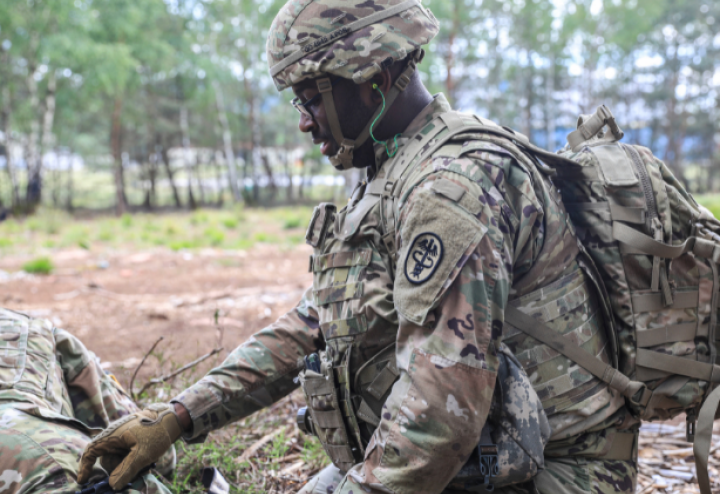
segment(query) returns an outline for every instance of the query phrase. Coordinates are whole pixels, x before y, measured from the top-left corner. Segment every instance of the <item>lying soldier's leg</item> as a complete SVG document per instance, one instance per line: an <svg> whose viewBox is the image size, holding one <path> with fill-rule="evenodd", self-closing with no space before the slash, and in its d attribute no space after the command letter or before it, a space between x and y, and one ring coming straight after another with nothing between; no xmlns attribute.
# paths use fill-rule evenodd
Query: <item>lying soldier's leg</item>
<svg viewBox="0 0 720 494"><path fill-rule="evenodd" d="M53 494L73 494L81 488L76 482L78 459L91 438L75 428L63 423L43 419L6 406L0 408L0 492L48 493ZM171 492L152 476L148 474L134 482L132 488L122 492L134 494L167 494ZM102 480L107 475L97 466L91 478L95 481Z"/></svg>

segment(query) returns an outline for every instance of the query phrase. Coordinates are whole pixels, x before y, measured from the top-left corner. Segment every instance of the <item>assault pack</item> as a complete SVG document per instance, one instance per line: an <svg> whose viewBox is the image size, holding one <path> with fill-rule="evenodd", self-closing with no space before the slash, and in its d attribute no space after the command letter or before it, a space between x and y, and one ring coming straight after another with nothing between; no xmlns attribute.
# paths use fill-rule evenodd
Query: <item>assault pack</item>
<svg viewBox="0 0 720 494"><path fill-rule="evenodd" d="M703 494L711 494L707 467L713 423L720 401L717 324L720 251L720 223L708 210L697 203L662 161L647 148L620 143L623 133L609 109L601 105L593 115L580 116L577 129L569 135L567 146L555 158L528 148L550 166L577 235L597 272L603 297L609 302L616 365L610 365L595 358L535 319L512 307L506 311L506 321L561 353L623 394L629 407L642 420L668 420L684 412L687 420L687 441L693 442L698 482Z"/></svg>

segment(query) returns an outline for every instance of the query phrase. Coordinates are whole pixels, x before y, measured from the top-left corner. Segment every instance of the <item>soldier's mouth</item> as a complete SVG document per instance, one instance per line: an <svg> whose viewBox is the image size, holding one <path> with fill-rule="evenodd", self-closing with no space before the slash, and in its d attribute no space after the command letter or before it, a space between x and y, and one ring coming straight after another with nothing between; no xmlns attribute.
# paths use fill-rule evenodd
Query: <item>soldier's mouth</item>
<svg viewBox="0 0 720 494"><path fill-rule="evenodd" d="M335 153L332 152L332 142L327 139L313 138L313 144L320 145L320 150L323 155L327 156L331 156Z"/></svg>

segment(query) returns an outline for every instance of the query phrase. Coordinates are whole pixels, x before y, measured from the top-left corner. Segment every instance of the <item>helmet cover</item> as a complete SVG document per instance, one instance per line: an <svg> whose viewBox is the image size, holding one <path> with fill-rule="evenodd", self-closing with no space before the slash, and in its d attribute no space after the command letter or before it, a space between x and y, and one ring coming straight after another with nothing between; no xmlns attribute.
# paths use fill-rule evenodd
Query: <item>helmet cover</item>
<svg viewBox="0 0 720 494"><path fill-rule="evenodd" d="M330 74L354 80L358 84L366 81L396 61L403 60L411 53L430 41L438 33L439 25L432 13L421 5L419 0L290 0L284 6L273 21L267 40L266 51L270 71L278 91L307 79Z"/></svg>

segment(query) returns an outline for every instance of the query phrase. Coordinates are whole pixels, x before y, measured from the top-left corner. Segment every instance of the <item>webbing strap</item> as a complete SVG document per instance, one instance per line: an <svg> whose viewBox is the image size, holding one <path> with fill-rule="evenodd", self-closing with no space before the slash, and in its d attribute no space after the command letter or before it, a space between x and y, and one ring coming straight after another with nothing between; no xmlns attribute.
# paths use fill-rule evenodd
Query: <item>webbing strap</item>
<svg viewBox="0 0 720 494"><path fill-rule="evenodd" d="M690 322L643 330L637 331L637 345L641 348L647 348L666 343L669 343L693 340L696 335L697 329L697 322Z"/></svg>
<svg viewBox="0 0 720 494"><path fill-rule="evenodd" d="M679 309L696 308L698 304L699 291L691 291L689 292L675 292L673 299L673 303L669 305L665 305L663 299L663 295L659 293L631 294L632 300L633 312L638 313L654 312L669 309Z"/></svg>
<svg viewBox="0 0 720 494"><path fill-rule="evenodd" d="M695 434L693 449L696 465L696 474L701 494L712 494L711 486L708 474L708 461L713 431L714 418L720 404L720 385L706 398L704 403L700 409Z"/></svg>
<svg viewBox="0 0 720 494"><path fill-rule="evenodd" d="M345 463L351 466L355 463L352 453L348 445L334 445L326 443L323 443L323 447L326 451L330 457L333 463Z"/></svg>
<svg viewBox="0 0 720 494"><path fill-rule="evenodd" d="M281 71L290 65L296 62L322 47L348 35L365 27L395 15L416 6L420 6L420 0L406 0L406 1L384 10L378 11L368 16L343 26L314 41L299 49L270 68L270 73L273 78Z"/></svg>
<svg viewBox="0 0 720 494"><path fill-rule="evenodd" d="M372 425L375 427L379 426L380 420L370 407L365 400L362 400L359 407L358 406L355 412L357 417Z"/></svg>
<svg viewBox="0 0 720 494"><path fill-rule="evenodd" d="M641 348L637 348L636 365L650 369L657 370L671 374L676 374L715 383L720 383L720 366L709 363L692 360L681 357L665 354Z"/></svg>
<svg viewBox="0 0 720 494"><path fill-rule="evenodd" d="M568 209L585 210L592 210L609 211L612 220L632 223L637 224L645 224L645 208L637 207L627 207L607 202L583 202L581 203L568 203L567 205Z"/></svg>
<svg viewBox="0 0 720 494"><path fill-rule="evenodd" d="M557 351L613 388L618 391L635 404L645 406L649 400L652 393L648 390L643 383L632 381L619 371L581 348L554 331L537 319L527 315L514 307L508 306L505 310L505 320L532 337ZM643 391L638 401L633 398L639 391Z"/></svg>
<svg viewBox="0 0 720 494"><path fill-rule="evenodd" d="M303 387L305 392L311 396L317 396L333 394L334 388L332 381L328 380L323 377L316 377L314 376L308 380L308 372L306 372Z"/></svg>
<svg viewBox="0 0 720 494"><path fill-rule="evenodd" d="M343 428L344 426L341 415L339 410L322 411L314 410L312 412L312 417L315 424L317 426L324 429L333 428Z"/></svg>
<svg viewBox="0 0 720 494"><path fill-rule="evenodd" d="M627 244L639 250L648 255L664 258L674 259L693 249L695 237L689 237L681 245L669 245L658 241L649 236L642 233L635 229L620 222L613 222L613 238L622 243Z"/></svg>
<svg viewBox="0 0 720 494"><path fill-rule="evenodd" d="M392 386L399 375L399 372L393 360L389 360L386 366L382 369L371 383L367 389L368 393L377 399L380 400L383 396L390 388Z"/></svg>
<svg viewBox="0 0 720 494"><path fill-rule="evenodd" d="M598 144L615 142L623 138L624 134L617 124L610 110L604 105L598 107L595 113L588 118L580 117L578 121L578 125L577 129L568 135L567 140L573 151L576 152L591 139L597 135L603 128L607 124L612 134L612 137L607 137L597 140Z"/></svg>

